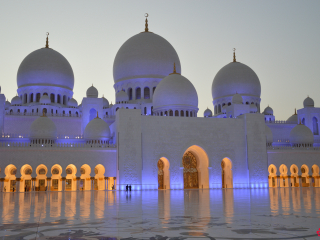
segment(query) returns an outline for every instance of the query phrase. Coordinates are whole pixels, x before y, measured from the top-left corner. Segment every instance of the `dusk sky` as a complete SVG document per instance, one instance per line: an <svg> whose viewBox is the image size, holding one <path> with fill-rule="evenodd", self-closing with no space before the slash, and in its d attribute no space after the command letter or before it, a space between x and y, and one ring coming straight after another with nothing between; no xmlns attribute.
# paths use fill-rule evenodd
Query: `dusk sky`
<svg viewBox="0 0 320 240"><path fill-rule="evenodd" d="M0 84L3 92L10 101L16 94L17 87L16 76L20 63L29 53L45 46L46 31L50 33L49 40L50 47L64 55L72 66L75 77L74 97L80 105L88 87L93 84L99 90L99 98L103 94L111 103L115 101L113 74L113 61L118 50L127 39L144 30L145 13L149 14L149 30L163 37L170 42L177 52L181 61L182 75L188 78L195 86L199 99L199 116L203 116L203 112L208 106L213 112L211 89L213 78L222 67L232 61L232 49L236 48L237 61L246 64L254 70L260 79L262 91L261 110L270 105L273 109L277 120L285 120L294 113L294 108L300 109L304 100L308 95L315 100L315 107L320 107L320 26L320 1L198 1L79 1L4 1L0 0L0 30L1 34L0 55Z"/></svg>

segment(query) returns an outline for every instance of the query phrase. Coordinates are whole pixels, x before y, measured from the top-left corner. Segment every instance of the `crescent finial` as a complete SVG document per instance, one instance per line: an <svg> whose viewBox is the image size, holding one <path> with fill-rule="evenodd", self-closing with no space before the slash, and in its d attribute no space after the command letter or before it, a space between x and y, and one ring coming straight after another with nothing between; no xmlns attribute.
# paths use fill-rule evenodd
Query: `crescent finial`
<svg viewBox="0 0 320 240"><path fill-rule="evenodd" d="M145 23L145 32L149 32L148 29L148 22L147 17L149 16L147 12L145 15L146 18Z"/></svg>

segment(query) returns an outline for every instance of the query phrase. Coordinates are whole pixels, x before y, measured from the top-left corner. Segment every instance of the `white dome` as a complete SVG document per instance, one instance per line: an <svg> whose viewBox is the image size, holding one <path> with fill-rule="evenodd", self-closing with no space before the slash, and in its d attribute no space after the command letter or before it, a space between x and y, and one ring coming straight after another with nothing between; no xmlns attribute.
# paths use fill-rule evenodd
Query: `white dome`
<svg viewBox="0 0 320 240"><path fill-rule="evenodd" d="M257 112L257 106L253 103L251 103L250 106L250 112Z"/></svg>
<svg viewBox="0 0 320 240"><path fill-rule="evenodd" d="M106 140L110 138L110 129L108 124L103 120L97 117L90 121L85 128L84 133L84 137L85 139L98 140Z"/></svg>
<svg viewBox="0 0 320 240"><path fill-rule="evenodd" d="M68 89L72 91L74 86L74 78L73 71L70 64L65 57L58 52L50 48L42 48L31 53L23 60L19 67L17 77L17 82L18 88L26 86L55 86L64 88Z"/></svg>
<svg viewBox="0 0 320 240"><path fill-rule="evenodd" d="M126 92L122 91L119 91L116 95L116 103L128 102L129 100L129 98Z"/></svg>
<svg viewBox="0 0 320 240"><path fill-rule="evenodd" d="M22 103L22 102L19 96L16 96L12 98L11 103L12 106L17 105L21 105Z"/></svg>
<svg viewBox="0 0 320 240"><path fill-rule="evenodd" d="M93 85L87 89L86 96L89 98L98 98L98 91Z"/></svg>
<svg viewBox="0 0 320 240"><path fill-rule="evenodd" d="M5 104L5 110L9 109L11 105L12 104L8 101L6 101Z"/></svg>
<svg viewBox="0 0 320 240"><path fill-rule="evenodd" d="M273 134L270 128L266 125L265 124L266 138L267 143L272 143L273 141Z"/></svg>
<svg viewBox="0 0 320 240"><path fill-rule="evenodd" d="M48 95L43 95L40 99L40 104L51 104L51 101Z"/></svg>
<svg viewBox="0 0 320 240"><path fill-rule="evenodd" d="M175 50L168 41L155 33L147 32L142 32L128 39L119 49L115 58L113 68L113 74L115 83L125 80L132 79L151 79L162 79L172 72L172 67L175 62L177 71L177 72L181 73L180 60Z"/></svg>
<svg viewBox="0 0 320 240"><path fill-rule="evenodd" d="M73 98L71 98L68 102L68 106L71 107L78 107L78 102Z"/></svg>
<svg viewBox="0 0 320 240"><path fill-rule="evenodd" d="M242 104L243 103L243 99L241 95L237 93L233 95L232 99L232 103L235 104Z"/></svg>
<svg viewBox="0 0 320 240"><path fill-rule="evenodd" d="M196 90L193 85L188 79L184 77L179 74L171 74L160 81L160 82L156 88L153 97L154 111L158 108L168 107L172 106L183 107L183 108L187 107L198 108L198 98Z"/></svg>
<svg viewBox="0 0 320 240"><path fill-rule="evenodd" d="M56 126L53 121L49 118L45 116L38 117L38 118L32 122L30 129L30 138L33 139L56 139L57 137L57 130Z"/></svg>
<svg viewBox="0 0 320 240"><path fill-rule="evenodd" d="M265 114L263 115L273 115L273 109L272 108L268 106L269 107L266 107L263 113Z"/></svg>
<svg viewBox="0 0 320 240"><path fill-rule="evenodd" d="M103 101L103 108L109 108L109 104L108 100L104 97L102 97Z"/></svg>
<svg viewBox="0 0 320 240"><path fill-rule="evenodd" d="M303 104L304 107L314 107L314 103L313 99L308 96L304 101Z"/></svg>
<svg viewBox="0 0 320 240"><path fill-rule="evenodd" d="M207 108L204 112L204 117L212 117L212 111L211 110Z"/></svg>
<svg viewBox="0 0 320 240"><path fill-rule="evenodd" d="M245 96L254 96L260 98L261 92L261 87L259 79L255 72L251 68L246 65L239 62L231 62L218 71L214 79L212 85L212 94L213 100L227 96L232 96L237 91L240 95Z"/></svg>
<svg viewBox="0 0 320 240"><path fill-rule="evenodd" d="M306 126L302 124L299 124L293 128L290 132L290 143L293 144L313 144L314 140L314 137L311 130Z"/></svg>
<svg viewBox="0 0 320 240"><path fill-rule="evenodd" d="M296 110L295 113L287 119L287 122L296 123L297 125L298 121L298 115L296 114Z"/></svg>

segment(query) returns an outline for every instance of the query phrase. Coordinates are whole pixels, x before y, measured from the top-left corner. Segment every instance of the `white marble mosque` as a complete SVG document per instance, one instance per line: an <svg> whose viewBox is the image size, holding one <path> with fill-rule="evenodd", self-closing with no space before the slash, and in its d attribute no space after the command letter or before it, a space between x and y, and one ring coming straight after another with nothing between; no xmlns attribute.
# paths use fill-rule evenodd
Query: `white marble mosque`
<svg viewBox="0 0 320 240"><path fill-rule="evenodd" d="M147 19L145 31L132 36L119 49L114 60L113 71L115 95L115 101L112 105L113 96L102 96L94 86L89 86L85 96L79 102L73 98L75 81L71 63L59 52L48 38L44 47L32 52L22 60L17 73L17 95L8 102L0 89L0 191L5 192L104 190L124 190L127 184L131 185L133 190L166 189L256 188L282 188L319 187L320 141L319 130L320 108L315 107L314 101L309 97L303 100L303 108L299 109L285 121L276 120L272 108L260 109L261 84L257 74L248 66L238 61L234 52L232 62L228 63L212 77L212 110L206 109L202 115L198 113L198 94L190 79L184 78L178 54L170 43L164 38L149 30ZM1 78L0 83L6 80Z"/></svg>

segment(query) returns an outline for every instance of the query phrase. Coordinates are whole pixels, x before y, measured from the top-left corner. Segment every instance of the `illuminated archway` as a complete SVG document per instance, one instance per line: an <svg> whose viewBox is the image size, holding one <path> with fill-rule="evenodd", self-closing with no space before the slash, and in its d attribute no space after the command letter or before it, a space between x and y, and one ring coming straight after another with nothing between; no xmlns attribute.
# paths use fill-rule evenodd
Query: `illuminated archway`
<svg viewBox="0 0 320 240"><path fill-rule="evenodd" d="M312 183L313 187L318 187L320 186L319 171L319 166L315 164L312 166L312 170L313 184Z"/></svg>
<svg viewBox="0 0 320 240"><path fill-rule="evenodd" d="M81 166L80 171L81 174L80 179L80 190L91 190L91 175L90 177L91 171L91 167L89 165L85 164Z"/></svg>
<svg viewBox="0 0 320 240"><path fill-rule="evenodd" d="M52 166L51 171L52 176L51 179L51 191L62 191L62 179L61 175L63 170L62 171L62 167L58 164L54 164L56 165Z"/></svg>
<svg viewBox="0 0 320 240"><path fill-rule="evenodd" d="M46 191L47 189L47 174L48 170L46 166L44 164L40 164L36 169L36 174L37 174L36 178L35 189L37 191Z"/></svg>
<svg viewBox="0 0 320 240"><path fill-rule="evenodd" d="M277 187L278 185L276 171L277 173L277 169L275 165L271 164L268 168L269 174L269 187Z"/></svg>
<svg viewBox="0 0 320 240"><path fill-rule="evenodd" d="M291 176L291 186L294 187L299 187L300 183L299 185L299 182L298 167L294 164L292 164L290 168Z"/></svg>
<svg viewBox="0 0 320 240"><path fill-rule="evenodd" d="M99 164L95 167L94 172L95 170L94 185L94 190L105 190L105 177L104 175L105 171L105 167L103 165Z"/></svg>
<svg viewBox="0 0 320 240"><path fill-rule="evenodd" d="M65 190L68 191L75 191L76 189L76 175L77 169L75 165L71 164L69 164L66 168L66 175Z"/></svg>
<svg viewBox="0 0 320 240"><path fill-rule="evenodd" d="M170 172L169 167L170 169L170 164L167 158L163 157L162 157L158 160L157 164L158 174L158 189L170 189Z"/></svg>
<svg viewBox="0 0 320 240"><path fill-rule="evenodd" d="M22 166L20 170L21 175L20 188L20 192L27 192L32 191L32 177L31 175L33 171L31 166L28 164L26 164Z"/></svg>
<svg viewBox="0 0 320 240"><path fill-rule="evenodd" d="M6 192L15 192L17 191L16 186L16 178L17 168L12 163L5 168L5 174L4 187L3 191Z"/></svg>
<svg viewBox="0 0 320 240"><path fill-rule="evenodd" d="M233 180L232 167L232 163L230 159L228 158L224 158L221 163L222 173L222 188L233 188Z"/></svg>
<svg viewBox="0 0 320 240"><path fill-rule="evenodd" d="M209 161L208 157L206 153L201 147L194 145L193 145L186 150L182 158L184 188L209 188L209 174L208 169L209 165Z"/></svg>
<svg viewBox="0 0 320 240"><path fill-rule="evenodd" d="M289 187L288 177L287 173L288 175L288 169L286 165L284 164L283 164L279 167L280 175L280 187Z"/></svg>
<svg viewBox="0 0 320 240"><path fill-rule="evenodd" d="M301 167L301 186L304 187L308 187L310 186L309 177L309 169L307 165L303 164Z"/></svg>

